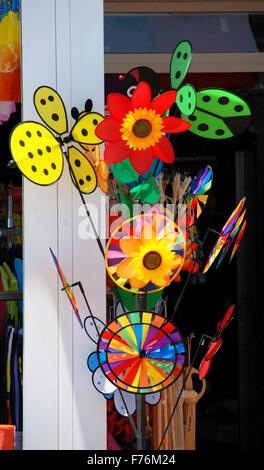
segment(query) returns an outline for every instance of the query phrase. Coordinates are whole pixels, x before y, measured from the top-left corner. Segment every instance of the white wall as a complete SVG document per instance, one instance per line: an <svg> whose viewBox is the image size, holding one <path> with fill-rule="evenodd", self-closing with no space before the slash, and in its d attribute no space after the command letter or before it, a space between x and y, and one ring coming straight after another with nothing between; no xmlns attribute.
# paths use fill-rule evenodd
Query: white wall
<svg viewBox="0 0 264 470"><path fill-rule="evenodd" d="M105 320L105 273L104 264L95 240L80 240L78 236L78 225L81 219L78 215L80 204L79 196L72 184L66 167L59 183L46 188L37 186L24 179L24 380L24 449L104 449L106 445L106 419L105 400L92 388L91 375L86 366L86 359L93 346L73 316L66 295L61 292L57 277L49 252L49 245L57 253L68 280L82 280L94 313ZM39 119L34 109L32 99L34 91L39 85L48 85L57 89L64 99L69 114L72 106L77 106L81 111L88 96L93 99L95 109L103 113L104 105L103 14L103 0L22 0L22 56L23 78L23 120ZM85 198L101 207L101 193L97 189L94 194ZM85 306L77 293L82 319L86 314Z"/></svg>

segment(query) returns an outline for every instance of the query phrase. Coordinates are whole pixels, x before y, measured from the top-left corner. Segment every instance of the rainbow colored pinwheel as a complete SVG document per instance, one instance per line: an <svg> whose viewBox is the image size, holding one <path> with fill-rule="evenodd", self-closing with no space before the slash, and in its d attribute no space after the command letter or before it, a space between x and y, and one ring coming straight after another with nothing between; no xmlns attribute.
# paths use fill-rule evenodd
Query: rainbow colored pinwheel
<svg viewBox="0 0 264 470"><path fill-rule="evenodd" d="M50 251L56 268L62 283L63 287L71 304L74 311L76 317L81 327L83 328L83 324L80 316L75 297L70 287L59 263L57 258L51 248L50 247Z"/></svg>
<svg viewBox="0 0 264 470"><path fill-rule="evenodd" d="M240 233L240 229L242 229L242 223L243 225L246 223L246 221L243 222L246 212L246 208L240 216L231 232L223 249L219 260L217 264L216 269L219 268L219 267L225 258L231 247L234 242L236 243L238 237ZM236 251L241 240L242 236L239 241L238 245L236 245L236 249L233 255L231 253L230 261L230 263ZM244 231L243 230L242 237L243 235Z"/></svg>
<svg viewBox="0 0 264 470"><path fill-rule="evenodd" d="M217 324L217 328L215 337L210 341L205 355L200 364L199 371L199 377L201 380L205 378L208 373L212 363L213 358L221 346L223 341L222 340L222 333L230 323L234 316L235 305L234 304L229 307L224 316L222 320Z"/></svg>
<svg viewBox="0 0 264 470"><path fill-rule="evenodd" d="M161 391L173 383L181 373L185 358L185 347L181 335L175 326L162 316L151 312L142 312L136 311L121 315L104 327L97 342L97 352L91 354L88 359L88 365L94 368L93 382L98 391L105 393L118 388L127 392L138 394L149 394ZM98 367L94 369L96 357L98 361ZM85 328L91 338L91 333L87 329L85 320ZM104 378L104 385L102 389L102 374ZM94 328L92 321L90 327Z"/></svg>
<svg viewBox="0 0 264 470"><path fill-rule="evenodd" d="M230 262L231 262L239 246L245 231L246 227L247 221L245 220L238 234L234 244L232 252L230 258Z"/></svg>
<svg viewBox="0 0 264 470"><path fill-rule="evenodd" d="M167 286L178 274L183 266L185 255L185 238L182 232L172 219L160 214L153 212L154 213L144 214L129 219L120 225L112 234L108 242L105 253L106 268L112 280L123 289L137 293L152 293L160 290Z"/></svg>
<svg viewBox="0 0 264 470"><path fill-rule="evenodd" d="M211 167L208 164L204 169L199 171L197 175L192 179L190 188L190 192L187 196L186 200L187 206L187 217L186 224L187 228L191 227L197 220L200 216L208 198L208 193L211 188L213 179L213 172Z"/></svg>
<svg viewBox="0 0 264 470"><path fill-rule="evenodd" d="M241 200L223 227L216 243L213 248L211 252L202 273L206 273L215 260L218 256L224 247L227 242L229 237L239 218L245 206L246 199L244 196Z"/></svg>

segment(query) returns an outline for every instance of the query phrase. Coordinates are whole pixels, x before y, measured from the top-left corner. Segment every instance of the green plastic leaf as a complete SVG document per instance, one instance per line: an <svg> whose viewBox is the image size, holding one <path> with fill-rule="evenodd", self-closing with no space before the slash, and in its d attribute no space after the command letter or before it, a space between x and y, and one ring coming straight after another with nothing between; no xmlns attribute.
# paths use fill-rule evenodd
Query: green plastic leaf
<svg viewBox="0 0 264 470"><path fill-rule="evenodd" d="M135 200L140 200L138 201L148 203L150 204L154 204L158 202L160 198L160 193L159 188L155 179L153 176L149 176L147 179L140 184L130 190L130 194L132 195Z"/></svg>
<svg viewBox="0 0 264 470"><path fill-rule="evenodd" d="M112 289L113 292L122 303L126 309L130 311L134 311L137 310L136 294L126 291L115 285ZM163 291L161 289L161 291L149 294L147 294L147 301L146 310L150 311L154 309L157 303L160 299L162 295Z"/></svg>
<svg viewBox="0 0 264 470"><path fill-rule="evenodd" d="M196 107L196 91L192 84L187 84L180 88L180 89L177 94L176 103L181 112L187 116L190 116L194 111Z"/></svg>
<svg viewBox="0 0 264 470"><path fill-rule="evenodd" d="M129 159L128 158L124 160L111 166L111 169L115 177L119 182L124 183L130 183L138 180L139 175L138 174L134 169L131 164Z"/></svg>
<svg viewBox="0 0 264 470"><path fill-rule="evenodd" d="M182 118L190 122L191 124L190 132L204 138L215 139L224 139L233 137L238 135L245 131L251 122L251 112L249 107L245 101L234 93L219 89L205 89L197 92L197 99L196 108L193 114L189 117L183 113Z"/></svg>
<svg viewBox="0 0 264 470"><path fill-rule="evenodd" d="M192 57L192 46L190 42L186 41L181 41L176 47L172 55L170 66L170 75L171 87L177 90L184 79L189 69Z"/></svg>
<svg viewBox="0 0 264 470"><path fill-rule="evenodd" d="M123 191L120 184L119 186L118 184L118 193L120 202L128 207L130 215L130 218L134 217L133 216L133 203L129 197Z"/></svg>

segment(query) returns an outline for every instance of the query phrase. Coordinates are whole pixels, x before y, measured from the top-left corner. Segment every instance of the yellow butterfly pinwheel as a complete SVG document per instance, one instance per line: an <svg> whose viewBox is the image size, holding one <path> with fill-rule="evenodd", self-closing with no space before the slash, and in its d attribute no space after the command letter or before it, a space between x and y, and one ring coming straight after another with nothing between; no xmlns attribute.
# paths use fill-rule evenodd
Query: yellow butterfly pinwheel
<svg viewBox="0 0 264 470"><path fill-rule="evenodd" d="M95 169L91 161L76 147L76 143L85 149L90 145L97 146L102 142L95 134L95 130L98 124L104 119L102 115L96 112L92 112L92 100L86 100L84 112L79 113L77 108L72 108L72 116L76 121L69 133L67 114L62 98L52 87L42 86L35 91L34 98L34 105L43 122L48 126L32 121L25 121L16 126L13 130L10 139L10 147L12 156L23 175L33 183L46 186L58 181L63 171L64 160L63 156L66 158L72 180L81 193L91 193L97 188L97 178Z"/></svg>

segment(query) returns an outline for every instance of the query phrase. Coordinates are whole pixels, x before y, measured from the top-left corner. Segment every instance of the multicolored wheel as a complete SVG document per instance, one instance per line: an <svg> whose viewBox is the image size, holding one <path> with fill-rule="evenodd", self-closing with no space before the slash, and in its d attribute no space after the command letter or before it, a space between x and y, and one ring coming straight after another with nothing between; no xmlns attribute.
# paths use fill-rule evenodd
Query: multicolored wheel
<svg viewBox="0 0 264 470"><path fill-rule="evenodd" d="M109 381L118 388L134 394L147 394L160 391L172 384L180 376L185 360L185 347L181 334L173 324L163 317L157 314L149 312L131 312L120 316L107 325L101 334L98 342L97 353L101 369Z"/></svg>
<svg viewBox="0 0 264 470"><path fill-rule="evenodd" d="M110 277L118 286L127 291L138 293L149 293L158 292L168 285L179 273L184 263L186 242L183 233L171 218L159 213L154 212L136 216L125 221L112 233L107 245L105 253L106 268Z"/></svg>

